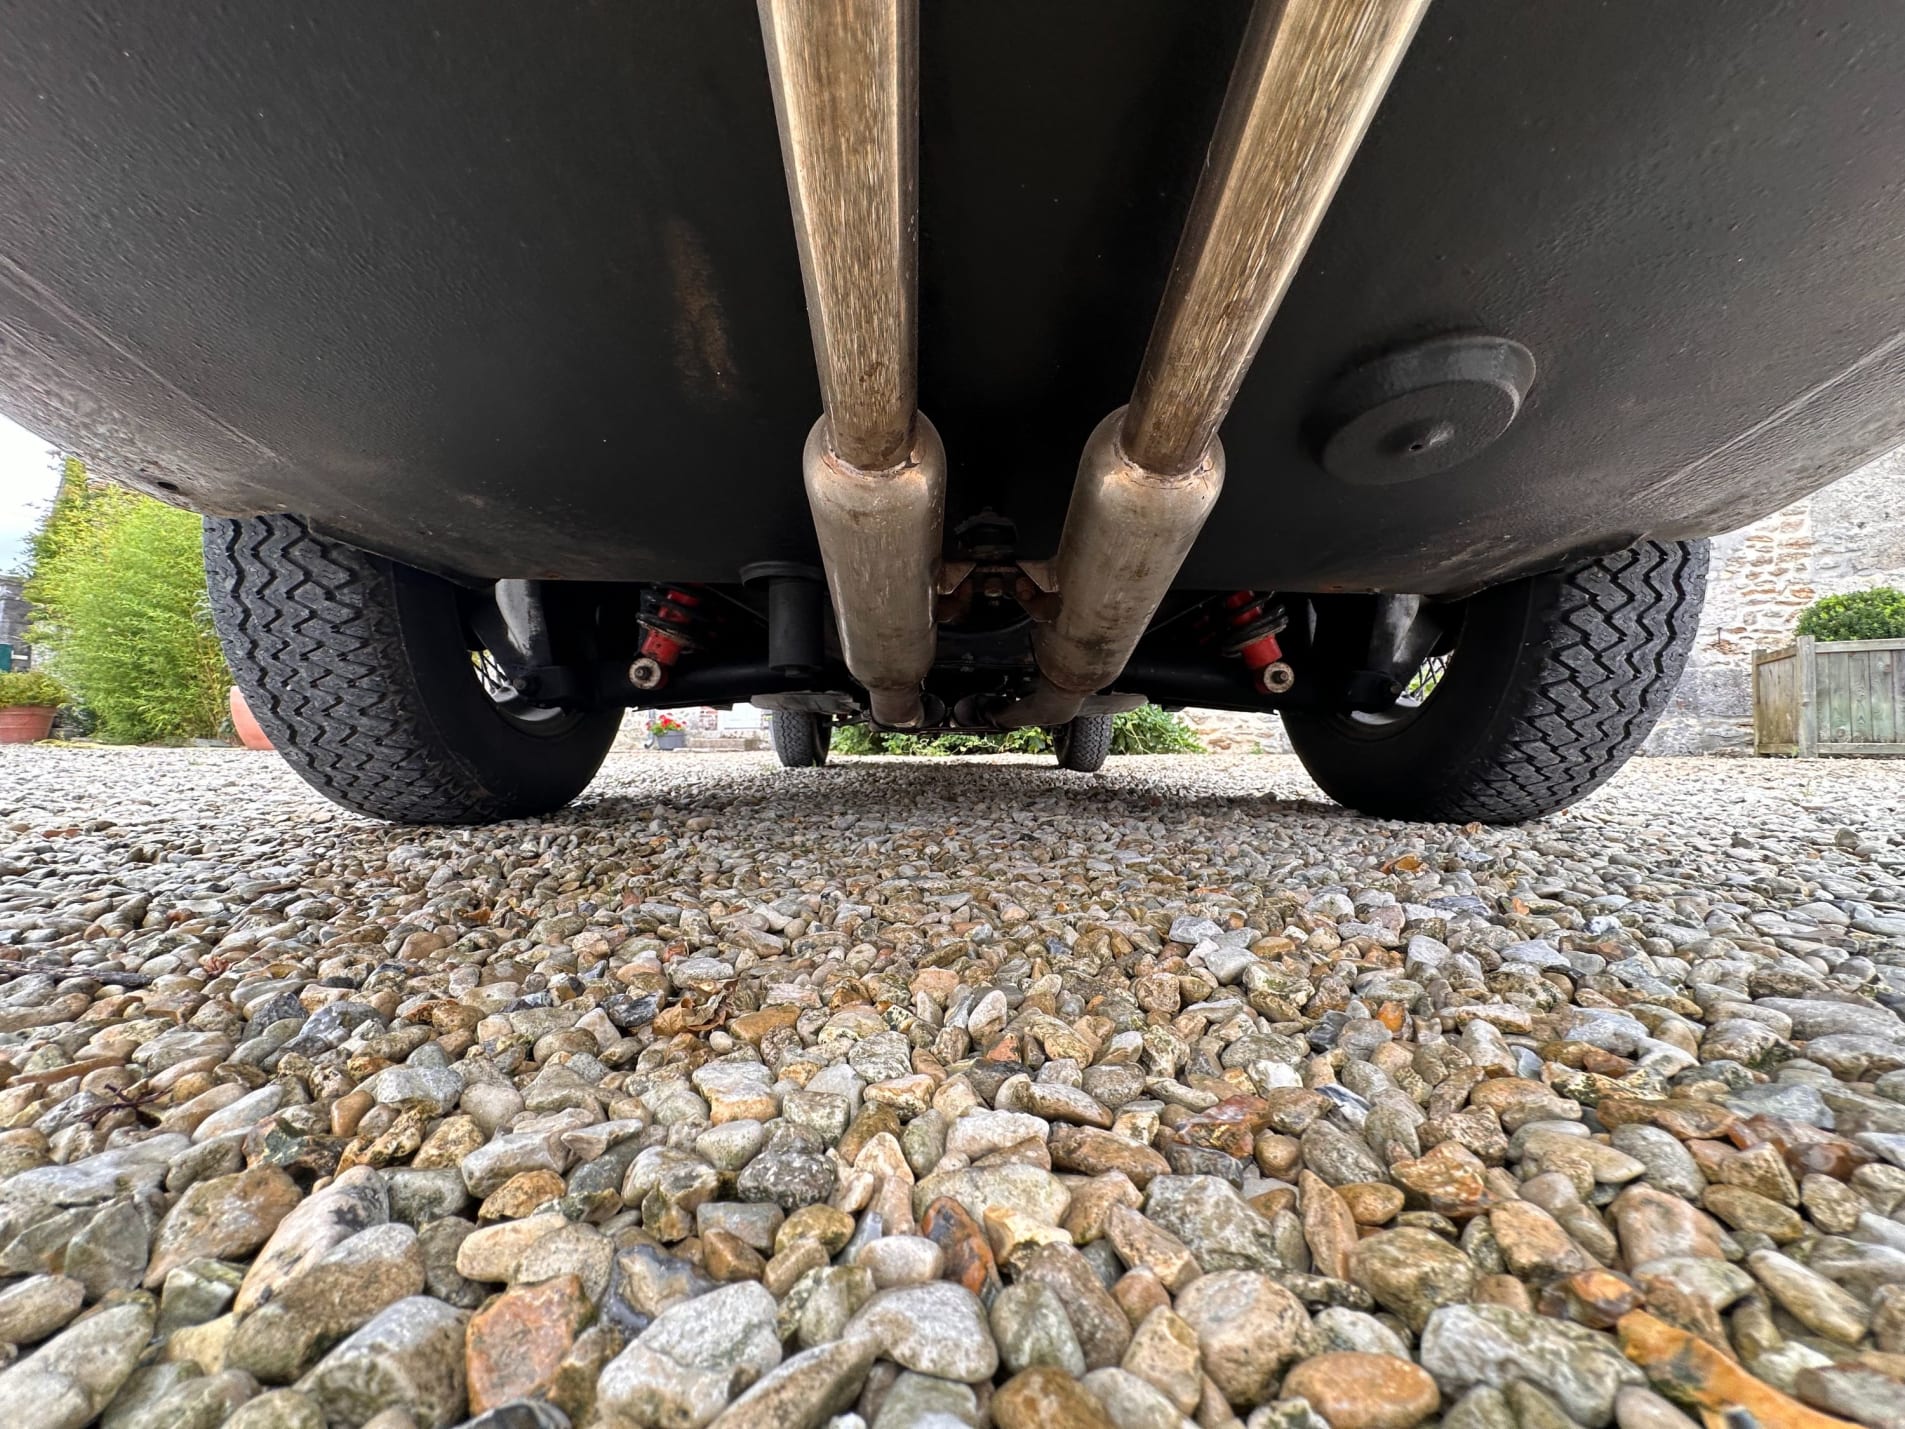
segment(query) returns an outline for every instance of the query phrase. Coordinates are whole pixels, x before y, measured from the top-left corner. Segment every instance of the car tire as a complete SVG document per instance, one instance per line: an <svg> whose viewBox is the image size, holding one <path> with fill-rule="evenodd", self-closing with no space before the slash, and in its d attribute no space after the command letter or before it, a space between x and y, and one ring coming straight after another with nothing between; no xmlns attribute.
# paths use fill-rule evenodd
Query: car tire
<svg viewBox="0 0 1905 1429"><path fill-rule="evenodd" d="M486 692L478 674L457 588L445 580L313 533L294 515L205 520L204 549L210 606L234 677L270 741L305 780L339 805L376 818L411 824L483 823L545 814L570 802L598 772L620 725L623 711L549 712L535 721L509 714Z"/></svg>
<svg viewBox="0 0 1905 1429"><path fill-rule="evenodd" d="M770 722L773 745L782 767L805 768L821 767L826 764L832 740L833 722L830 715L780 709L773 714Z"/></svg>
<svg viewBox="0 0 1905 1429"><path fill-rule="evenodd" d="M1317 784L1333 799L1373 816L1396 819L1510 824L1551 814L1581 798L1612 777L1643 742L1672 696L1695 639L1709 561L1706 542L1648 542L1623 552L1486 590L1463 604L1454 645L1437 683L1417 707L1382 717L1286 711L1282 717L1293 748Z"/></svg>
<svg viewBox="0 0 1905 1429"><path fill-rule="evenodd" d="M1110 753L1113 733L1113 716L1105 715L1079 715L1071 721L1050 731L1050 735L1059 768L1073 772L1092 773L1101 769Z"/></svg>

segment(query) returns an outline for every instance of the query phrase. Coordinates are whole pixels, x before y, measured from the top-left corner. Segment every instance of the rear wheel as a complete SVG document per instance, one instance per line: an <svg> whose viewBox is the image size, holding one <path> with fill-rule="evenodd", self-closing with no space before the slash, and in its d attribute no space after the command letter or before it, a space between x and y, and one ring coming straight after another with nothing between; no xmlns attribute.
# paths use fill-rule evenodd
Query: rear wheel
<svg viewBox="0 0 1905 1429"><path fill-rule="evenodd" d="M826 764L832 738L833 722L830 715L790 710L778 710L771 717L771 732L774 748L782 766L791 768L820 767Z"/></svg>
<svg viewBox="0 0 1905 1429"><path fill-rule="evenodd" d="M314 534L296 516L206 520L204 542L210 603L230 667L257 720L292 767L323 794L358 813L405 823L477 823L532 816L558 809L582 791L597 772L620 725L622 710L585 711L533 704L515 694L474 632L469 593L445 580Z"/></svg>
<svg viewBox="0 0 1905 1429"><path fill-rule="evenodd" d="M1114 717L1107 715L1079 715L1071 721L1050 731L1058 767L1075 772L1092 773L1101 769L1111 750Z"/></svg>
<svg viewBox="0 0 1905 1429"><path fill-rule="evenodd" d="M1419 820L1512 823L1553 813L1592 791L1616 773L1651 731L1674 691L1696 634L1708 561L1707 544L1652 541L1562 572L1543 574L1488 590L1460 606L1451 646L1424 661L1393 706L1380 712L1326 715L1289 710L1282 717L1293 747L1316 782L1333 798L1373 816Z"/></svg>

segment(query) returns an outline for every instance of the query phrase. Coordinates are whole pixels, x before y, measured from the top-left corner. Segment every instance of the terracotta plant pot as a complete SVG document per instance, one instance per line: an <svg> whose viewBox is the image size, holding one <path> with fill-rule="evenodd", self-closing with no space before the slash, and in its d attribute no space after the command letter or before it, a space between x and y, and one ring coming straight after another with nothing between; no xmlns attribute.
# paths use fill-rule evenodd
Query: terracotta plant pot
<svg viewBox="0 0 1905 1429"><path fill-rule="evenodd" d="M235 733L244 748L256 750L271 750L273 745L254 717L244 694L238 687L234 686L229 689L228 706Z"/></svg>
<svg viewBox="0 0 1905 1429"><path fill-rule="evenodd" d="M56 706L14 706L0 709L0 744L28 744L48 737L56 711Z"/></svg>

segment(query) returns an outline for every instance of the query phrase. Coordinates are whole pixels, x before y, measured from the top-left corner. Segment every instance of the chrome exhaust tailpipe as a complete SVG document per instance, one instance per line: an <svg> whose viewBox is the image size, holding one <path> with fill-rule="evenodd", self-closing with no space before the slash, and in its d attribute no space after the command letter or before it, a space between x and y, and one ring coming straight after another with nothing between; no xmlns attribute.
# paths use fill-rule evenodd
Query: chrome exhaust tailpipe
<svg viewBox="0 0 1905 1429"><path fill-rule="evenodd" d="M847 667L869 693L873 721L889 728L919 725L924 719L921 686L933 663L935 583L942 541L946 460L938 436L917 409L917 0L758 0L825 412L804 446L804 478Z"/></svg>
<svg viewBox="0 0 1905 1429"><path fill-rule="evenodd" d="M1033 633L1040 687L994 717L1004 727L1060 724L1074 717L1086 697L1116 682L1169 589L1221 490L1225 467L1218 429L1429 2L1425 0L1257 0L1130 402L1099 425L1086 444L1055 563L1059 613Z"/></svg>

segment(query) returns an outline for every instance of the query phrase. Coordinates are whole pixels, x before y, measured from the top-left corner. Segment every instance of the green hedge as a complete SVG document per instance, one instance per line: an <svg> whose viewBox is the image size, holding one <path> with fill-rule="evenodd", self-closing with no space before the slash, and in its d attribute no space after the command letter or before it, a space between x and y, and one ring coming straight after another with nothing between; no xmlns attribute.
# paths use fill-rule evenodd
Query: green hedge
<svg viewBox="0 0 1905 1429"><path fill-rule="evenodd" d="M34 606L33 642L37 659L66 686L95 737L111 742L137 743L215 736L222 730L229 679L206 602L199 517L128 490L89 479L81 462L68 458L52 509L32 541L32 565L25 593Z"/></svg>
<svg viewBox="0 0 1905 1429"><path fill-rule="evenodd" d="M1887 639L1905 639L1905 591L1884 587L1821 599L1806 609L1798 621L1797 634L1825 641L1853 641Z"/></svg>
<svg viewBox="0 0 1905 1429"><path fill-rule="evenodd" d="M831 749L841 755L892 755L940 757L979 754L1012 753L1035 754L1051 752L1050 737L1041 729L1025 729L989 734L959 732L930 735L912 735L870 732L864 725L851 725L835 729ZM1112 754L1123 755L1205 752L1190 726L1178 716L1152 705L1114 716Z"/></svg>

